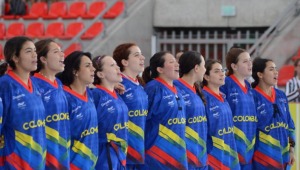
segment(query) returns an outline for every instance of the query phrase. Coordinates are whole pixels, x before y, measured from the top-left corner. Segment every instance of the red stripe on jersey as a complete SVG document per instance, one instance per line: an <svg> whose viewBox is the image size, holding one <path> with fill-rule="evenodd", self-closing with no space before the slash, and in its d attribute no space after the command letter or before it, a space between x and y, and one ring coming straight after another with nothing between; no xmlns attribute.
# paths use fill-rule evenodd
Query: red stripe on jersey
<svg viewBox="0 0 300 170"><path fill-rule="evenodd" d="M254 156L254 160L265 166L266 166L270 165L274 167L274 168L281 169L285 166L281 164L275 160L259 151L255 151Z"/></svg>
<svg viewBox="0 0 300 170"><path fill-rule="evenodd" d="M5 158L5 156L0 156L0 166L4 166Z"/></svg>
<svg viewBox="0 0 300 170"><path fill-rule="evenodd" d="M15 153L11 153L13 154L8 155L6 160L7 160L8 163L12 165L12 166L18 170L26 169L27 170L32 170L32 169L28 163L26 162L20 157Z"/></svg>
<svg viewBox="0 0 300 170"><path fill-rule="evenodd" d="M62 165L60 164L56 157L55 157L49 153L47 151L46 158L46 166L48 167L52 167L56 169L67 169Z"/></svg>
<svg viewBox="0 0 300 170"><path fill-rule="evenodd" d="M138 152L133 148L130 146L128 146L128 151L127 149L128 153L127 151L128 156L131 156L132 157L139 162L142 162L143 161L142 157L139 152Z"/></svg>
<svg viewBox="0 0 300 170"><path fill-rule="evenodd" d="M79 168L75 165L71 163L70 164L70 170L80 170L80 168Z"/></svg>
<svg viewBox="0 0 300 170"><path fill-rule="evenodd" d="M147 149L146 153L147 154L154 158L163 164L166 165L172 166L173 168L180 169L185 169L185 167L179 162L173 158L173 157L166 153L162 150L156 146L151 147L148 151Z"/></svg>
<svg viewBox="0 0 300 170"><path fill-rule="evenodd" d="M187 154L188 161L189 163L194 165L198 167L202 166L201 165L201 164L197 158L193 153L188 150L186 150Z"/></svg>
<svg viewBox="0 0 300 170"><path fill-rule="evenodd" d="M241 154L238 153L238 158L240 163L241 162L243 164L247 163L246 162L244 158Z"/></svg>
<svg viewBox="0 0 300 170"><path fill-rule="evenodd" d="M224 165L224 164L214 157L212 155L208 154L208 163L212 168L213 166L213 169L225 170L229 170L231 169Z"/></svg>

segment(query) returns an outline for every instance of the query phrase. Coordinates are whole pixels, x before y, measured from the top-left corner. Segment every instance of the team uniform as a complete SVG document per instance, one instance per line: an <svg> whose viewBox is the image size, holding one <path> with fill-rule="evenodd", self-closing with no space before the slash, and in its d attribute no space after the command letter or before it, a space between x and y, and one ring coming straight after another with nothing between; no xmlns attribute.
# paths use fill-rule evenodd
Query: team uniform
<svg viewBox="0 0 300 170"><path fill-rule="evenodd" d="M145 152L144 143L144 133L145 127L146 117L148 113L148 97L142 86L139 83L139 82L126 77L123 75L123 79L122 83L125 87L126 90L125 93L120 95L128 108L128 119L129 117L128 126L128 143L127 162L128 168L137 164L144 164L144 156Z"/></svg>
<svg viewBox="0 0 300 170"><path fill-rule="evenodd" d="M225 85L219 89L226 95L226 99L228 102L232 111L233 118L234 132L235 140L240 164L242 169L252 169L251 165L252 163L252 159L254 151L255 139L256 135L257 119L256 110L252 91L249 83L245 80L245 87L240 83L234 75L225 78Z"/></svg>
<svg viewBox="0 0 300 170"><path fill-rule="evenodd" d="M42 96L42 98L46 112L46 116L45 120L46 126L47 150L46 161L46 169L59 169L61 170L66 169L70 169L69 163L70 163L69 153L70 151L70 132L69 117L67 101L65 94L62 87L62 83L57 79L53 82L50 81L42 75L38 73L35 73L33 79L39 86L39 90Z"/></svg>
<svg viewBox="0 0 300 170"><path fill-rule="evenodd" d="M45 169L46 145L45 122L45 109L37 85L29 77L28 82L28 86L22 82L22 80L10 70L6 75L2 76L0 82L1 85L0 94L3 104L3 113L2 134L4 137L4 146L1 150L0 166L4 169L30 169L41 170Z"/></svg>
<svg viewBox="0 0 300 170"><path fill-rule="evenodd" d="M221 94L217 94L212 91L208 87L204 86L203 91L206 98L206 110L208 122L208 130L207 147L208 161L209 169L235 170L240 168L238 156L236 146L234 135L234 127L232 117L232 113L230 107L228 103Z"/></svg>
<svg viewBox="0 0 300 170"><path fill-rule="evenodd" d="M165 81L159 78L155 79L146 84L145 90L148 95L149 103L149 111L147 117L145 135L145 147L146 151L145 160L145 165L142 169L187 169L186 147L185 140L185 125L186 121L185 112L185 106L184 101L180 93L177 93L176 87L172 87L168 85Z"/></svg>
<svg viewBox="0 0 300 170"><path fill-rule="evenodd" d="M68 108L70 123L70 128L72 132L71 134L70 157L70 169L75 170L79 169L83 170L87 170L94 169L97 161L98 155L98 128L97 113L96 109L94 105L93 97L91 91L87 88L85 95L81 95L72 90L68 86L63 86L68 103Z"/></svg>
<svg viewBox="0 0 300 170"><path fill-rule="evenodd" d="M178 88L181 93L185 103L186 109L186 129L185 136L187 157L188 161L188 170L197 169L203 169L207 168L207 151L206 147L207 135L207 119L205 109L203 102L199 96L197 95L195 87L193 87L186 83L183 79L181 79L174 81L174 85Z"/></svg>
<svg viewBox="0 0 300 170"><path fill-rule="evenodd" d="M115 91L111 92L103 86L96 85L96 88L92 90L96 103L95 103L97 110L99 132L99 158L97 162L96 169L118 169L118 170L126 168L126 157L127 149L128 117L128 109L121 97L117 95Z"/></svg>
<svg viewBox="0 0 300 170"><path fill-rule="evenodd" d="M289 160L289 137L295 142L294 128L295 130L294 123L290 115L287 98L283 92L277 89L272 88L272 98L265 93L257 86L254 91L254 97L256 105L257 110L258 122L258 126L256 144L255 148L253 165L255 169L265 170L270 169L285 169Z"/></svg>

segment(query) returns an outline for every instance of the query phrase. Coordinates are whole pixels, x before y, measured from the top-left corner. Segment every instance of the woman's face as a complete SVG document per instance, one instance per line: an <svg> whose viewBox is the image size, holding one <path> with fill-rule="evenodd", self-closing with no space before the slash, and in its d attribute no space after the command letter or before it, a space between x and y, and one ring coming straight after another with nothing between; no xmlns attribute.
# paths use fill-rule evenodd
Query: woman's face
<svg viewBox="0 0 300 170"><path fill-rule="evenodd" d="M64 62L64 54L61 49L59 45L57 43L51 42L48 47L49 49L49 50L46 57L41 58L45 68L46 68L54 72L54 73L58 73L63 71L65 66L63 62Z"/></svg>
<svg viewBox="0 0 300 170"><path fill-rule="evenodd" d="M141 52L140 48L137 46L133 46L129 48L130 54L129 52L128 60L123 61L125 65L124 65L126 70L127 69L136 74L138 74L144 71L144 64L145 58Z"/></svg>
<svg viewBox="0 0 300 170"><path fill-rule="evenodd" d="M100 75L102 75L98 78L104 79L108 82L112 84L118 83L122 81L122 78L121 74L120 69L115 60L110 56L105 56L102 60L102 71L100 71Z"/></svg>
<svg viewBox="0 0 300 170"><path fill-rule="evenodd" d="M237 74L241 76L242 77L246 78L252 75L252 61L250 56L248 52L244 52L240 54L238 58L238 62L235 64L233 64L234 75L235 74Z"/></svg>
<svg viewBox="0 0 300 170"><path fill-rule="evenodd" d="M93 66L92 62L89 57L85 56L84 55L81 59L79 69L75 74L75 79L78 78L78 80L84 84L88 85L92 83L93 83L94 79L94 74L95 68Z"/></svg>
<svg viewBox="0 0 300 170"><path fill-rule="evenodd" d="M176 60L174 56L172 54L168 53L167 52L164 56L165 62L163 67L158 67L160 75L168 80L175 80L179 78L179 65Z"/></svg>
<svg viewBox="0 0 300 170"><path fill-rule="evenodd" d="M201 62L199 66L198 64L198 74L199 80L198 81L202 82L203 80L204 75L206 71L205 65L205 61L203 56L201 56Z"/></svg>
<svg viewBox="0 0 300 170"><path fill-rule="evenodd" d="M225 73L223 69L221 64L219 63L214 63L212 66L211 70L209 71L210 75L205 75L205 77L208 83L208 85L210 85L214 86L219 87L225 84Z"/></svg>
<svg viewBox="0 0 300 170"><path fill-rule="evenodd" d="M260 77L263 83L267 84L269 86L275 86L277 84L278 78L278 73L275 63L272 61L268 61L266 64L266 69L265 67L263 74L262 72Z"/></svg>
<svg viewBox="0 0 300 170"><path fill-rule="evenodd" d="M24 72L31 72L36 70L37 68L37 55L35 46L33 42L31 41L26 41L23 45L21 49L18 57L16 56L13 57L14 63L15 61L16 69L17 69Z"/></svg>

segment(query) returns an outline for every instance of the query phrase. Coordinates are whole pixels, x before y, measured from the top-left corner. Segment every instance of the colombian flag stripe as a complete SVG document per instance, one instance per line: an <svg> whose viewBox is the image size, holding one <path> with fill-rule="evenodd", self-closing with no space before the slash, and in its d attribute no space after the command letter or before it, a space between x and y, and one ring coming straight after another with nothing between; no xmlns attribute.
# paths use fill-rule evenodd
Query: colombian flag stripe
<svg viewBox="0 0 300 170"><path fill-rule="evenodd" d="M212 155L208 154L208 164L212 167L214 168L212 169L225 170L230 170L230 168L226 166L220 161L214 157Z"/></svg>
<svg viewBox="0 0 300 170"><path fill-rule="evenodd" d="M140 162L143 161L142 156L142 155L133 148L130 146L128 146L128 156L130 156L134 158L136 160Z"/></svg>
<svg viewBox="0 0 300 170"><path fill-rule="evenodd" d="M57 158L52 155L48 152L46 155L46 163L47 167L52 167L56 169L67 169L62 165L61 165L59 161L58 162Z"/></svg>
<svg viewBox="0 0 300 170"><path fill-rule="evenodd" d="M170 139L182 147L185 148L185 141L182 139L175 133L171 130L164 126L160 124L159 127L159 137L160 135L163 139L164 138L168 141L170 141ZM173 143L172 141L171 143Z"/></svg>
<svg viewBox="0 0 300 170"><path fill-rule="evenodd" d="M191 128L187 126L186 125L186 130L185 137L189 138L190 140L194 141L200 145L204 148L206 148L206 142L200 138L198 133Z"/></svg>
<svg viewBox="0 0 300 170"><path fill-rule="evenodd" d="M87 146L79 141L74 141L74 146L72 148L73 151L80 154L81 155L83 156L81 157L88 157L95 163L97 160L97 158Z"/></svg>
<svg viewBox="0 0 300 170"><path fill-rule="evenodd" d="M275 160L271 158L259 151L255 151L254 156L254 160L265 166L270 165L278 169L281 169L283 165L278 162Z"/></svg>
<svg viewBox="0 0 300 170"><path fill-rule="evenodd" d="M179 162L172 157L156 146L151 147L147 152L146 150L146 154L148 154L149 155L163 164L176 169L184 169L184 166Z"/></svg>
<svg viewBox="0 0 300 170"><path fill-rule="evenodd" d="M223 150L229 153L230 153L230 155L236 158L238 157L237 152L230 148L230 146L224 143L224 141L218 138L212 136L213 143L215 147L221 150Z"/></svg>
<svg viewBox="0 0 300 170"><path fill-rule="evenodd" d="M107 138L108 142L113 141L119 143L121 146L122 151L126 153L127 153L127 149L128 149L127 141L123 140L125 139L119 138L115 135L116 134L110 133L105 134L107 135Z"/></svg>
<svg viewBox="0 0 300 170"><path fill-rule="evenodd" d="M144 133L143 129L132 122L130 121L128 121L129 131L129 132L134 133L138 135L143 139L144 139Z"/></svg>
<svg viewBox="0 0 300 170"><path fill-rule="evenodd" d="M32 169L29 164L20 157L15 153L13 153L9 155L6 158L7 162L12 165L12 166L18 170L26 169L27 170L32 170Z"/></svg>
<svg viewBox="0 0 300 170"><path fill-rule="evenodd" d="M80 170L80 168L79 168L75 165L71 163L70 166L70 170Z"/></svg>
<svg viewBox="0 0 300 170"><path fill-rule="evenodd" d="M259 140L268 145L270 145L270 144L278 147L282 147L280 145L280 141L279 141L275 139L271 136L264 133L260 131L259 134Z"/></svg>
<svg viewBox="0 0 300 170"><path fill-rule="evenodd" d="M188 150L186 151L187 153L188 162L199 167L200 167L201 164L197 158L193 153Z"/></svg>
<svg viewBox="0 0 300 170"><path fill-rule="evenodd" d="M24 146L39 153L39 154L43 156L43 150L41 146L37 143L34 141L32 137L28 135L18 131L15 131L16 141L17 141ZM44 156L43 158L45 158Z"/></svg>
<svg viewBox="0 0 300 170"><path fill-rule="evenodd" d="M48 139L54 142L54 143L58 143L62 146L66 148L70 147L70 141L68 141L63 138L59 135L59 131L58 133L55 129L49 128L51 127L46 126L46 135L47 139Z"/></svg>

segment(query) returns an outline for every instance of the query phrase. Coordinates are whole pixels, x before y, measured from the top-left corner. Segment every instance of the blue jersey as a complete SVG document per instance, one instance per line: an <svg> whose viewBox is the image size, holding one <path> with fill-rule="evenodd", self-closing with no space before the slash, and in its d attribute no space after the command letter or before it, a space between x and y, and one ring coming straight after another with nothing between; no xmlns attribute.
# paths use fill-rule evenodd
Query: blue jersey
<svg viewBox="0 0 300 170"><path fill-rule="evenodd" d="M245 80L245 87L241 85L235 76L231 75L225 79L225 85L221 87L221 91L226 95L226 99L228 102L232 111L234 128L234 134L237 147L238 155L240 164L242 165L251 163L254 151L254 148L256 133L257 120L256 111L252 90L249 83Z"/></svg>
<svg viewBox="0 0 300 170"><path fill-rule="evenodd" d="M260 89L261 88L256 87L254 91L254 97L256 105L257 110L258 122L258 126L257 137L254 155L254 160L253 164L254 168L259 169L285 169L286 164L289 162L289 138L295 141L294 131L295 127L289 111L288 102L287 98L283 92L277 89L272 88L272 97L269 96Z"/></svg>
<svg viewBox="0 0 300 170"><path fill-rule="evenodd" d="M41 92L43 102L46 109L46 130L47 146L46 165L46 169L69 169L69 165L70 161L69 157L70 137L69 117L67 101L65 94L62 87L62 83L57 79L53 82L50 81L42 75L37 72L32 79L39 85L40 94Z"/></svg>
<svg viewBox="0 0 300 170"><path fill-rule="evenodd" d="M115 91L111 92L102 86L97 85L93 92L94 98L97 99L98 103L95 103L97 110L98 121L99 133L99 158L95 169L109 169L109 161L108 152L110 157L113 170L114 169L125 169L126 163L127 144L128 124L128 109L121 97L117 95Z"/></svg>
<svg viewBox="0 0 300 170"><path fill-rule="evenodd" d="M143 88L139 83L131 80L123 76L123 80L122 83L125 87L126 91L121 96L123 100L126 104L128 108L128 115L129 119L128 124L128 145L127 160L127 164L143 164L144 162L144 156L145 152L144 147L144 131L145 127L146 117L148 113L148 97Z"/></svg>
<svg viewBox="0 0 300 170"><path fill-rule="evenodd" d="M68 110L70 118L71 139L70 154L70 167L72 170L81 169L87 170L94 169L97 161L98 155L98 129L97 112L93 101L93 97L91 91L87 88L85 95L81 95L72 90L68 86L63 86L68 103Z"/></svg>
<svg viewBox="0 0 300 170"><path fill-rule="evenodd" d="M4 165L3 169L45 169L46 144L45 123L45 109L39 92L36 84L29 79L28 82L28 86L15 74L11 71L7 72L9 73L1 77L0 83L1 85L0 94L3 104L2 134L4 135L4 146L2 150L2 161L0 165Z"/></svg>
<svg viewBox="0 0 300 170"><path fill-rule="evenodd" d="M3 105L1 95L0 98L0 134L1 136L2 123L3 109ZM0 147L1 149L1 145Z"/></svg>
<svg viewBox="0 0 300 170"><path fill-rule="evenodd" d="M145 160L145 169L187 169L186 147L185 140L185 125L186 121L185 112L185 106L184 101L180 93L177 93L177 89L168 85L164 80L158 78L151 81L146 85L145 90L148 95L149 103L149 111L147 116L145 136L145 147L146 151Z"/></svg>
<svg viewBox="0 0 300 170"><path fill-rule="evenodd" d="M195 87L193 87L186 83L183 79L179 79L178 81L174 81L174 85L178 88L181 93L185 103L186 109L186 127L185 138L187 150L187 156L189 169L202 167L207 165L207 151L206 147L207 135L207 119L204 105L199 95L197 95Z"/></svg>
<svg viewBox="0 0 300 170"><path fill-rule="evenodd" d="M240 169L238 157L234 135L234 127L232 117L232 113L229 105L222 95L215 93L206 86L202 89L205 96L207 104L206 105L206 110L208 121L208 136L207 141L208 163L210 169L218 169L227 170Z"/></svg>

